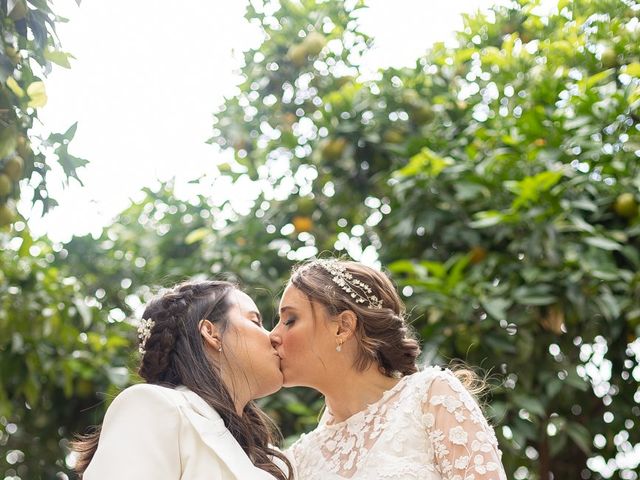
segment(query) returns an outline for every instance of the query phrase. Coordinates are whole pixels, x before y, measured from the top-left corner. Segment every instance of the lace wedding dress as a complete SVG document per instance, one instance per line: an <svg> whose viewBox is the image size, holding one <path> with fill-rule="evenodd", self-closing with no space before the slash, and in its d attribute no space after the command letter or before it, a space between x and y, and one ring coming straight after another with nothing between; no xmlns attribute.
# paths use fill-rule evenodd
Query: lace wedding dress
<svg viewBox="0 0 640 480"><path fill-rule="evenodd" d="M315 430L301 437L286 453L292 456L297 468L297 480L366 479L475 480L506 480L496 438L475 400L451 372L437 367L429 367L424 370L402 378L376 402L342 422L335 422L330 412L326 410Z"/></svg>

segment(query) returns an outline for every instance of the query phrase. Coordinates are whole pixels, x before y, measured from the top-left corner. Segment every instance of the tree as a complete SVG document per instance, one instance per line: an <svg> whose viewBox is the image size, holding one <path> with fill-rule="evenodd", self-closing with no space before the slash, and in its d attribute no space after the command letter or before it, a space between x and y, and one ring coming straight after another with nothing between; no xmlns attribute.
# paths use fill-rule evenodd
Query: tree
<svg viewBox="0 0 640 480"><path fill-rule="evenodd" d="M614 459L640 442L635 424L638 413L638 335L640 328L639 221L637 205L640 194L638 106L640 102L640 58L637 2L629 0L562 1L548 13L536 1L526 0L467 16L455 49L437 43L413 68L388 69L369 79L360 74L359 61L371 42L354 21L363 3L352 1L251 1L246 18L263 28L265 42L246 53L239 93L227 100L218 113L211 142L235 152L235 163L218 166L224 177L241 182L255 180L256 199L249 213L235 210L231 202L204 196L184 202L175 198L170 184L148 191L96 239L77 238L53 255L53 266L77 278L86 303L112 313L107 319L96 313L94 329L134 340L133 329L120 320L133 317L157 284L167 285L191 276L235 272L268 317L292 262L333 250L381 261L398 283L425 348L425 362L443 363L459 358L493 373L499 383L487 398L510 478L636 478L633 468L612 464L610 473L601 474L596 458ZM291 438L312 427L319 402L311 391L285 390L262 403ZM121 345L109 353L121 364L133 347ZM104 373L104 357L91 367ZM104 385L98 372L94 390Z"/></svg>
<svg viewBox="0 0 640 480"><path fill-rule="evenodd" d="M247 16L265 29L265 43L245 55L244 81L237 96L228 100L217 118L214 142L235 149L236 159L252 178L269 182L254 210L257 214L262 201L271 202L268 221L280 232L293 260L305 245L314 247L310 254L335 247L359 256L362 247L373 247L403 288L430 357L438 359L461 358L497 373L505 381L494 391L491 403L508 470L516 478L588 478L587 457L624 455L640 440L632 417L637 414L637 337L640 326L639 233L638 201L640 188L638 107L640 103L638 3L616 0L559 2L555 11L544 12L538 1L523 1L466 17L456 49L437 44L411 68L386 70L370 81L359 76L358 53L367 48L367 40L348 19L361 4L334 2L282 2L278 10L270 1L249 9ZM612 369L611 376L593 373L602 366ZM632 473L622 468L614 472L623 479ZM304 46L319 38L318 49Z"/></svg>
<svg viewBox="0 0 640 480"><path fill-rule="evenodd" d="M101 400L95 392L112 392L129 381L126 368L128 340L120 333L116 318L101 310L99 301L62 265L53 265L56 255L63 256L65 250L46 239L32 239L26 224L27 218L19 217L15 207L18 199L41 205L43 214L56 205L47 190L47 176L55 165L63 171L67 182L72 178L79 180L77 170L87 162L71 154L68 150L76 129L75 123L66 132L50 134L45 139L37 132L38 109L47 102L44 80L55 64L69 69L71 56L61 50L55 31L56 24L65 20L52 13L51 2L44 0L15 0L0 2L0 353L0 440L3 477L20 478L57 478L60 473L70 473L64 461L68 437L89 423L98 423L88 408Z"/></svg>
<svg viewBox="0 0 640 480"><path fill-rule="evenodd" d="M43 79L52 69L53 64L69 69L72 55L62 51L55 31L56 23L67 20L55 15L48 0L13 0L2 3L0 8L2 41L0 41L0 228L11 224L18 218L14 203L20 197L21 187L29 183L33 190L33 203L41 203L44 214L57 203L47 193L47 175L54 163L58 163L68 178L79 180L76 170L86 164L86 160L74 156L68 152L69 143L75 135L76 124L72 125L64 134L51 134L45 139L33 132L34 123L38 121L37 108L44 106L48 100Z"/></svg>

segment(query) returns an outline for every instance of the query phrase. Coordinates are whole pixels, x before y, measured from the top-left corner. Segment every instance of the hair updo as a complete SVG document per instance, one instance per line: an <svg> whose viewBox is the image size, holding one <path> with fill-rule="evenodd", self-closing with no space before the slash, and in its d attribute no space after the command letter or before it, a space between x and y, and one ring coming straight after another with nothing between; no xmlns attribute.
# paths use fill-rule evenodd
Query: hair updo
<svg viewBox="0 0 640 480"><path fill-rule="evenodd" d="M169 386L184 384L188 372L195 368L202 375L207 374L210 369L198 328L200 320L207 319L219 325L222 332L226 329L228 311L230 306L228 294L237 288L234 284L223 281L185 282L150 300L141 318L155 322L144 344L144 351L139 368L139 374L148 383L161 384Z"/></svg>
<svg viewBox="0 0 640 480"><path fill-rule="evenodd" d="M345 273L351 274L353 279L350 283L356 294L363 297L375 295L381 303L381 308L372 308L368 302L361 303L334 281L333 276L322 264L328 260L315 260L295 266L289 282L306 295L311 302L321 304L332 316L348 310L353 311L357 317L357 325L354 333L358 348L354 366L359 371L363 371L373 363L377 364L381 372L388 376L413 374L417 371L416 360L420 353L420 346L406 320L404 305L391 281L385 274L358 262L338 260L330 260L331 264L345 269ZM359 281L371 289L370 293L366 292L358 285Z"/></svg>

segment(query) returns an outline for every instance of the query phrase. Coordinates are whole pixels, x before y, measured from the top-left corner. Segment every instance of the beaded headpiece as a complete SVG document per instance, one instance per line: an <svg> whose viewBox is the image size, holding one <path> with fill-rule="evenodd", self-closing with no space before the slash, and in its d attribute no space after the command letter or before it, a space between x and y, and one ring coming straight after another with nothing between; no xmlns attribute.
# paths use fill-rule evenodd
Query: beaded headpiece
<svg viewBox="0 0 640 480"><path fill-rule="evenodd" d="M383 301L373 294L372 288L366 283L356 278L348 271L346 266L340 262L335 260L327 260L321 259L309 265L318 265L330 274L333 282L337 285L353 299L357 304L367 304L368 307L374 309L381 309L383 306Z"/></svg>
<svg viewBox="0 0 640 480"><path fill-rule="evenodd" d="M139 345L139 352L143 355L146 353L145 346L146 343L151 334L151 330L155 325L155 321L151 319L142 319L139 323L137 330L138 332L138 336L140 340Z"/></svg>

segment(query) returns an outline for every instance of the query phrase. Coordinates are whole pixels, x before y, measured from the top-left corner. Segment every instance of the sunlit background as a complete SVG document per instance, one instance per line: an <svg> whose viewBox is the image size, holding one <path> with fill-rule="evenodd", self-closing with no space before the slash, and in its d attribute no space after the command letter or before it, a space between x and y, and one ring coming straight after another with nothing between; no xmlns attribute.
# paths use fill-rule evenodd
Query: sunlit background
<svg viewBox="0 0 640 480"><path fill-rule="evenodd" d="M72 181L71 188L63 189L60 181L50 183L51 194L61 205L42 219L31 213L30 226L34 235L48 234L52 240L67 241L72 235L99 234L101 228L123 209L142 187L154 185L154 181L176 178L176 195L186 196L196 191L234 200L239 210L247 199L247 186L241 182L234 190L226 178L214 182L217 171L215 165L229 160L231 155L205 143L212 133L212 114L238 83L237 69L242 65L242 51L260 42L260 32L243 18L246 2L194 0L186 2L161 2L149 0L111 0L107 2L84 1L79 8L74 0L64 0L55 5L59 13L71 20L58 29L63 48L77 57L69 71L57 67L47 80L48 104L39 112L43 123L50 132L64 131L77 120L78 128L70 152L91 162L80 172L84 187ZM360 19L364 31L375 39L375 45L365 58L365 70L372 72L388 66L409 66L436 41L452 41L454 31L462 28L462 13L507 2L490 0L451 0L444 2L421 0L369 0L369 7ZM29 212L33 205L23 196L22 212ZM186 182L202 176L207 178L195 185ZM54 171L51 178L63 178L62 173Z"/></svg>
<svg viewBox="0 0 640 480"><path fill-rule="evenodd" d="M90 161L80 174L84 186L72 182L69 188L62 188L62 173L54 169L47 187L60 205L44 217L31 212L32 204L27 194L22 197L21 212L27 216L33 235L48 235L53 241L68 241L72 236L90 233L95 236L146 187L174 178L178 197L186 198L197 193L231 200L240 212L252 199L250 180L232 185L228 178L218 176L216 165L231 161L231 154L205 142L212 134L212 115L227 96L234 95L243 51L260 43L260 31L243 19L246 2L194 0L186 2L163 2L144 0L84 1L79 8L74 0L65 0L56 5L57 12L71 21L57 27L63 49L76 56L69 71L58 67L46 80L48 104L38 113L46 129L43 133L64 131L77 120L79 129L71 145L71 153ZM359 17L363 30L375 39L374 47L364 58L365 70L373 75L379 68L409 66L435 41L453 42L453 32L462 27L461 13L508 2L492 0L450 0L443 2L424 0L369 0L369 8ZM605 340L582 346L581 356L590 360L581 371L606 390L611 376L611 364L605 357L607 346ZM616 459L620 467L636 465L640 456L640 444L633 453ZM610 468L601 457L590 459L589 468L605 473ZM594 444L605 442L604 437L596 435Z"/></svg>

